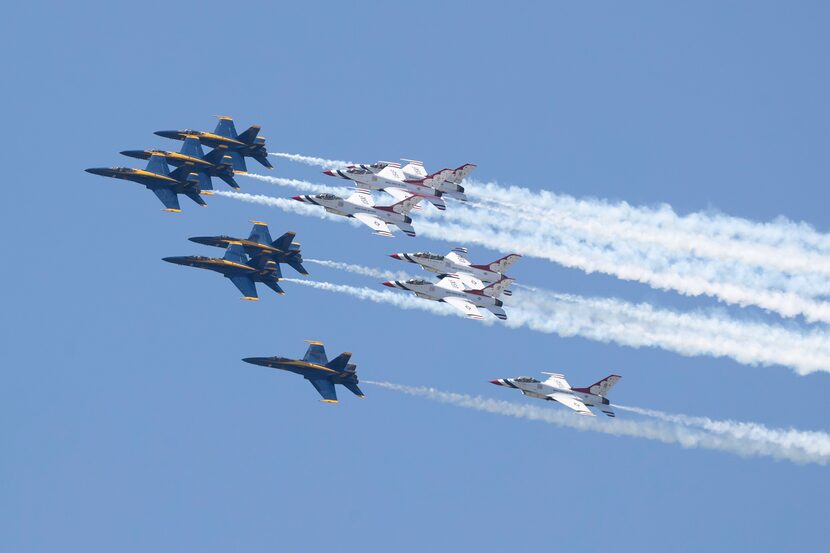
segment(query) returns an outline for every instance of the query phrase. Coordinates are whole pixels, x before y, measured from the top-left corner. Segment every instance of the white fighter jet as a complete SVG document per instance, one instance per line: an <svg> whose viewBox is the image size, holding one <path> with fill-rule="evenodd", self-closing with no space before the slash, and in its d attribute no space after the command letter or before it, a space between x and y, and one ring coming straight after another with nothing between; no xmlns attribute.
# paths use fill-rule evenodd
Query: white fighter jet
<svg viewBox="0 0 830 553"><path fill-rule="evenodd" d="M414 195L420 196L440 210L446 210L446 205L438 188L443 181L452 175L452 170L445 169L434 174L415 177L404 175L398 163L378 162L377 164L366 166L350 166L343 169L322 171L324 174L353 181L358 188L383 191L392 196L398 202ZM375 170L382 165L381 169Z"/></svg>
<svg viewBox="0 0 830 553"><path fill-rule="evenodd" d="M510 254L491 263L480 265L473 264L466 258L467 248L457 247L444 256L427 252L405 253L398 253L390 254L391 258L417 264L427 271L450 276L469 275L484 283L493 283L502 279L506 270L522 256L518 254ZM511 295L510 290L505 290L504 295ZM474 285L471 287L484 287Z"/></svg>
<svg viewBox="0 0 830 553"><path fill-rule="evenodd" d="M420 298L446 303L463 312L468 318L476 320L484 320L478 308L484 308L490 311L499 319L504 320L508 317L503 308L503 302L498 298L514 280L510 278L503 278L496 282L480 288L473 288L468 278L446 276L436 283L421 279L412 279L400 281L385 281L382 285L414 292Z"/></svg>
<svg viewBox="0 0 830 553"><path fill-rule="evenodd" d="M405 180L421 181L430 176L421 161L406 159L402 159L408 163L402 167L396 162L379 161L372 164L364 164L350 165L341 170L328 170L323 173L344 178L348 178L346 170L360 170L368 174L377 175L389 167L400 171L403 175ZM464 187L460 184L477 166L469 162L454 169L445 169L436 173L442 175L444 181L431 183L434 189L444 195L463 201L467 200ZM344 170L344 174L339 173Z"/></svg>
<svg viewBox="0 0 830 553"><path fill-rule="evenodd" d="M359 189L346 199L328 193L313 195L293 196L294 200L324 207L327 212L338 215L354 218L373 229L375 235L387 237L392 237L392 232L388 225L394 225L410 237L414 237L416 233L411 224L413 220L407 215L423 198L415 195L388 206L376 206L370 192L364 189Z"/></svg>
<svg viewBox="0 0 830 553"><path fill-rule="evenodd" d="M559 402L581 415L595 416L587 407L596 407L609 417L615 417L615 413L606 397L611 388L622 378L618 375L610 375L586 388L572 388L562 374L542 372L550 376L543 382L531 377L523 377L492 380L491 383L496 385L519 389L523 394L530 397Z"/></svg>
<svg viewBox="0 0 830 553"><path fill-rule="evenodd" d="M463 201L467 200L464 187L460 183L477 167L475 164L467 163L460 166L455 169L451 169L450 175L445 178L438 188L445 195ZM422 178L428 174L422 162L416 160L402 159L409 163L400 169L405 174L411 178Z"/></svg>

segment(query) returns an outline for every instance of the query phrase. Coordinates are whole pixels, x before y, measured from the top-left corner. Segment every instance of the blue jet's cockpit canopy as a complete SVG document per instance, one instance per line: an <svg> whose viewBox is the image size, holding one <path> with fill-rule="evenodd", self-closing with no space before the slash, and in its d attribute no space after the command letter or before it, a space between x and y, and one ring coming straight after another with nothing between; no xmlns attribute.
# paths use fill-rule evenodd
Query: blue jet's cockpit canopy
<svg viewBox="0 0 830 553"><path fill-rule="evenodd" d="M517 382L528 383L536 383L541 382L535 378L524 376L516 378L513 380Z"/></svg>

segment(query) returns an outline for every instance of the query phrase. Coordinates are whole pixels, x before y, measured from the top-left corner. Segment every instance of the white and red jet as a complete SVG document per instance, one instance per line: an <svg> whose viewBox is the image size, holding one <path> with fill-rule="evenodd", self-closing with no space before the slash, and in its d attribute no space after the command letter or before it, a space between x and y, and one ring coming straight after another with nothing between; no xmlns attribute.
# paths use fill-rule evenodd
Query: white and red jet
<svg viewBox="0 0 830 553"><path fill-rule="evenodd" d="M472 264L466 257L467 249L462 247L457 247L446 255L433 254L429 252L399 253L389 254L392 258L420 265L425 271L452 276L469 275L483 283L495 283L505 277L504 272L522 256L518 254L510 254L495 261L487 264L479 265ZM509 290L504 290L505 295L511 295ZM484 288L483 284L479 286L471 286L478 288Z"/></svg>
<svg viewBox="0 0 830 553"><path fill-rule="evenodd" d="M401 169L398 163L379 162L370 166L352 166L341 169L324 171L325 174L353 181L360 188L383 191L400 201L414 195L421 197L435 206L438 210L446 210L446 204L441 197L443 193L438 188L442 182L452 174L452 170L446 169L431 175L415 178L408 177ZM375 169L385 164L379 171Z"/></svg>
<svg viewBox="0 0 830 553"><path fill-rule="evenodd" d="M450 197L463 201L467 200L464 187L460 183L477 167L475 164L467 163L449 171L452 171L439 186L438 190ZM426 176L427 172L422 162L416 160L402 159L408 162L401 170L403 173L412 178L422 178Z"/></svg>
<svg viewBox="0 0 830 553"><path fill-rule="evenodd" d="M327 212L341 216L353 218L370 227L376 235L387 237L393 237L389 224L394 225L410 237L414 237L416 233L412 225L412 220L407 214L423 199L419 196L411 196L390 206L376 206L370 192L361 188L346 199L327 193L323 194L294 196L293 200L324 207Z"/></svg>
<svg viewBox="0 0 830 553"><path fill-rule="evenodd" d="M510 278L504 278L492 284L478 288L472 288L468 280L458 277L446 276L436 283L421 279L412 279L400 281L385 281L382 285L414 292L419 298L446 303L460 310L469 318L476 320L484 320L478 308L484 308L490 311L498 318L502 320L507 319L507 315L503 308L503 302L498 298L514 280Z"/></svg>
<svg viewBox="0 0 830 553"><path fill-rule="evenodd" d="M542 372L550 377L543 382L531 377L522 377L492 380L492 384L518 389L526 396L558 402L572 409L581 415L595 416L587 407L595 407L611 418L616 416L606 396L611 389L622 377L618 375L610 375L586 388L572 388L562 374Z"/></svg>

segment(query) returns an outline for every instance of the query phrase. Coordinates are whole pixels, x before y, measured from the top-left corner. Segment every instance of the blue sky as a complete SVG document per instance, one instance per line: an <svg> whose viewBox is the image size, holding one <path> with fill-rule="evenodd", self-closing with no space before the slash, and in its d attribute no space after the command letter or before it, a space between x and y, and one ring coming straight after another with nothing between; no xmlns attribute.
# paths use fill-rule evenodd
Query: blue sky
<svg viewBox="0 0 830 553"><path fill-rule="evenodd" d="M684 357L657 349L635 349L395 309L287 284L287 295L243 303L229 283L214 275L162 263L163 256L216 253L187 240L188 236L248 233L250 219L269 221L273 235L295 229L306 256L402 270L384 254L421 249L444 252L455 244L424 239L377 239L367 231L214 196L205 210L183 200L183 214L170 215L140 186L88 175L83 168L131 163L119 150L177 146L151 134L163 128L212 128L211 113L234 115L239 128L261 123L270 149L361 161L415 157L435 168L472 161L480 179L647 205L669 202L680 214L709 209L765 222L781 215L827 230L830 77L826 68L830 11L825 3L710 2L670 6L660 2L566 4L429 2L405 4L141 3L33 3L14 5L3 24L5 199L0 208L10 261L2 272L4 341L0 393L0 549L7 551L257 551L498 550L546 547L589 550L823 550L830 535L825 521L828 469L576 431L436 404L367 386L363 402L343 392L337 407L319 403L313 389L299 378L242 363L243 356L302 355L304 338L325 341L330 355L352 350L361 377L521 401L487 380L545 370L564 371L575 386L617 371L624 376L613 397L625 404L802 429L827 430L828 375L800 377L784 367L748 367L726 359ZM687 310L715 304L526 258L510 272L526 284ZM309 265L314 279L375 287L375 280ZM275 159L275 175L326 182L315 169ZM291 190L240 177L245 192L290 196ZM500 253L471 246L471 257L487 261ZM732 315L777 320L754 310L729 309Z"/></svg>

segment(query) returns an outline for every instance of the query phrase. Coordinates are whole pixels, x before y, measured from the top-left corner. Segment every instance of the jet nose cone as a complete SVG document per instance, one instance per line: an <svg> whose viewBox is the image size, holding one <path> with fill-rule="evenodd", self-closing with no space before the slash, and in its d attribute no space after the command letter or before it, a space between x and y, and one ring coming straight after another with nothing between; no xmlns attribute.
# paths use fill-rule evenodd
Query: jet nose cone
<svg viewBox="0 0 830 553"><path fill-rule="evenodd" d="M242 361L251 364L263 366L267 366L268 358L260 357L251 357L247 358L243 358Z"/></svg>
<svg viewBox="0 0 830 553"><path fill-rule="evenodd" d="M390 281L385 281L381 283L385 286L395 288L396 286L394 282Z"/></svg>
<svg viewBox="0 0 830 553"><path fill-rule="evenodd" d="M296 201L305 202L303 196L295 196L290 199L292 199Z"/></svg>
<svg viewBox="0 0 830 553"><path fill-rule="evenodd" d="M490 383L496 385L503 386L503 383L499 380L491 380Z"/></svg>
<svg viewBox="0 0 830 553"><path fill-rule="evenodd" d="M389 258L390 257L394 259L401 260L402 258L401 254L397 253L392 253L394 254L389 254Z"/></svg>
<svg viewBox="0 0 830 553"><path fill-rule="evenodd" d="M179 135L179 131L176 131L166 130L164 131L157 131L154 133L155 135L167 138L174 138L172 139L178 138Z"/></svg>
<svg viewBox="0 0 830 553"><path fill-rule="evenodd" d="M84 170L86 171L86 172L97 175L103 176L107 176L111 174L112 174L112 170L108 168L89 168Z"/></svg>
<svg viewBox="0 0 830 553"><path fill-rule="evenodd" d="M166 257L161 259L164 261L170 263L183 265L185 264L187 259L186 257L179 256L176 256L172 257Z"/></svg>
<svg viewBox="0 0 830 553"><path fill-rule="evenodd" d="M335 174L333 170L326 170L322 172L322 173L329 176L335 176Z"/></svg>

